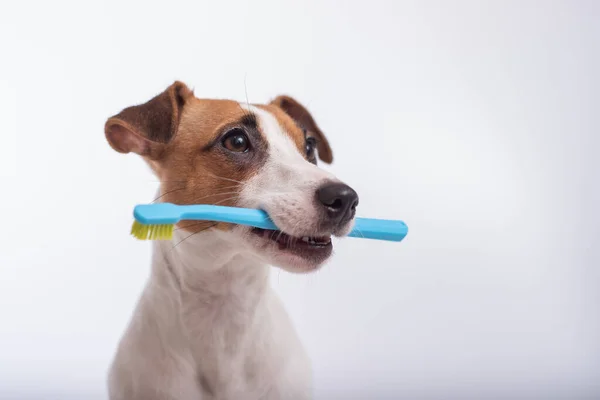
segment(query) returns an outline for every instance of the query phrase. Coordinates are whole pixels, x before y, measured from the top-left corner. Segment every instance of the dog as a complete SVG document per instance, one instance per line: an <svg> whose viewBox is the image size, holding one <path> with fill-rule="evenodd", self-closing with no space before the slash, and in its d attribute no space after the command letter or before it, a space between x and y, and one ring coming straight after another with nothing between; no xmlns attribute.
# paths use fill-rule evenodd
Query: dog
<svg viewBox="0 0 600 400"><path fill-rule="evenodd" d="M327 139L305 107L291 97L282 95L265 105L253 105L227 100L199 99L183 82L176 82L146 103L126 108L106 121L105 136L111 147L119 153L136 153L144 159L160 181L159 201L180 204L214 204L262 209L266 211L281 231L271 231L230 224L201 221L182 221L176 225L173 241L154 241L151 274L117 350L108 374L108 391L111 400L272 399L309 399L312 395L312 373L309 359L282 304L269 283L270 264L295 273L306 273L320 268L332 255L331 236L346 236L353 227L358 199L357 192L330 173L317 166L317 158L326 163L332 163L333 155Z"/></svg>

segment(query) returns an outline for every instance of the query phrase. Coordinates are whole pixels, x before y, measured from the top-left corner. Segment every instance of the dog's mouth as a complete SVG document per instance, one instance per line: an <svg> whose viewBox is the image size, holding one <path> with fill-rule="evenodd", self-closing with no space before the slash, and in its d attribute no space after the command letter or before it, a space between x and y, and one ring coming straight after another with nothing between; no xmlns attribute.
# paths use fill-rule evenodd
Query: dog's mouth
<svg viewBox="0 0 600 400"><path fill-rule="evenodd" d="M332 247L331 236L311 236L295 237L278 230L269 230L257 228L253 228L252 233L261 237L266 240L278 245L280 250L284 250L301 255L305 255L330 252Z"/></svg>

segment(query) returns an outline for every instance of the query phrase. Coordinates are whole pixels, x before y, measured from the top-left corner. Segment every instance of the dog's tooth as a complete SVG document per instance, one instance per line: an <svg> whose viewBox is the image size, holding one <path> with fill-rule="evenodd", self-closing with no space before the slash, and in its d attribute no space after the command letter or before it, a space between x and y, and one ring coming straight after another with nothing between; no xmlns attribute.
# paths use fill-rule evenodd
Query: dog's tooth
<svg viewBox="0 0 600 400"><path fill-rule="evenodd" d="M305 236L301 238L302 241L308 243L310 243L311 238Z"/></svg>

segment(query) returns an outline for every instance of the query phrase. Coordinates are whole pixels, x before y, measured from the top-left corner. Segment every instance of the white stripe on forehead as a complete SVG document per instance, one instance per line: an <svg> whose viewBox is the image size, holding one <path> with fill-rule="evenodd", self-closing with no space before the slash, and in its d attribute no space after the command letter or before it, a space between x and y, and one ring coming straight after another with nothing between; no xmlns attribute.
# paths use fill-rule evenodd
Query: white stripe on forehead
<svg viewBox="0 0 600 400"><path fill-rule="evenodd" d="M250 105L240 104L242 108L253 114L256 118L258 126L268 145L268 152L267 159L263 166L251 177L246 182L239 197L241 206L246 207L263 209L273 216L289 230L293 231L302 225L305 220L316 220L314 200L317 188L329 181L335 181L335 177L306 160L292 139L280 124L275 116L266 110ZM293 220L293 215L300 219Z"/></svg>
<svg viewBox="0 0 600 400"><path fill-rule="evenodd" d="M240 103L240 106L253 114L257 117L257 122L269 145L271 154L279 158L291 159L297 161L305 161L305 160L289 135L282 128L275 116L269 112L254 106Z"/></svg>

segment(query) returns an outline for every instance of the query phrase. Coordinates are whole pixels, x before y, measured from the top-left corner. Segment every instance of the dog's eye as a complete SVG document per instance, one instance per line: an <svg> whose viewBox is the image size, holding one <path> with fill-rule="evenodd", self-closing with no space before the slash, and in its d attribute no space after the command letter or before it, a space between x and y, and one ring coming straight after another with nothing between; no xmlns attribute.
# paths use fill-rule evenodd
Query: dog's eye
<svg viewBox="0 0 600 400"><path fill-rule="evenodd" d="M312 163L316 164L316 156L315 152L316 146L317 143L315 138L311 137L307 137L305 146L307 159Z"/></svg>
<svg viewBox="0 0 600 400"><path fill-rule="evenodd" d="M234 128L228 132L223 138L222 143L225 148L230 151L235 152L242 153L248 151L250 147L250 142L247 135L242 129L238 128Z"/></svg>

